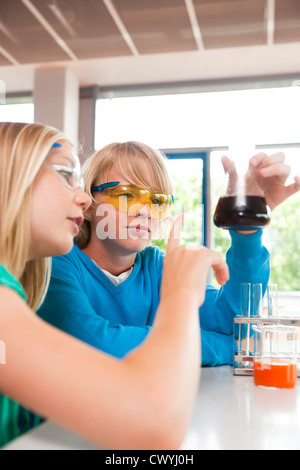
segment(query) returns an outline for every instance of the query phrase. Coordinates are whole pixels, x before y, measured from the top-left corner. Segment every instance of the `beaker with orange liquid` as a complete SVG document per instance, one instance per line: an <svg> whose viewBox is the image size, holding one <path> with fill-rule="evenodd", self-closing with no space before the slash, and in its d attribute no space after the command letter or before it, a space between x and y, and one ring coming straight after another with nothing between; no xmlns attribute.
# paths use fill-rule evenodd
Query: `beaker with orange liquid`
<svg viewBox="0 0 300 470"><path fill-rule="evenodd" d="M297 327L281 325L261 325L253 326L254 334L254 363L253 372L255 385L267 387L284 388L294 388L297 381L297 332L299 331Z"/></svg>

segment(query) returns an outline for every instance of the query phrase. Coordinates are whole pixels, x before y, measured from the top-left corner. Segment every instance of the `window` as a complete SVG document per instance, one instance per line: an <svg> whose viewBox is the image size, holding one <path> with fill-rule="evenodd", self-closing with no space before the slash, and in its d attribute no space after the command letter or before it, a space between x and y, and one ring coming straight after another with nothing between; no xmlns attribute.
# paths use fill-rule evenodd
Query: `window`
<svg viewBox="0 0 300 470"><path fill-rule="evenodd" d="M100 99L96 101L95 146L96 150L113 141L140 140L155 148L194 148L221 147L228 146L230 135L237 130L244 129L250 132L257 145L295 143L299 142L300 85L290 87L228 91L165 95L157 96L128 97L108 99Z"/></svg>
<svg viewBox="0 0 300 470"><path fill-rule="evenodd" d="M298 274L300 262L299 237L300 229L300 220L298 215L299 211L300 195L296 194L290 198L277 208L273 212L271 216L271 224L268 228L264 229L263 236L263 242L271 254L271 275L270 282L278 285L279 291L300 291L300 279ZM211 193L212 207L215 209L224 179L224 174L220 160L225 151L215 151L211 153L211 161L213 170L211 176ZM299 147L266 147L259 150L271 155L278 152L283 152L286 157L286 161L292 169L291 174L286 183L291 184L295 175L300 175L300 144ZM214 249L224 255L230 244L230 238L227 232L214 227L213 232L213 237Z"/></svg>
<svg viewBox="0 0 300 470"><path fill-rule="evenodd" d="M11 104L4 104L0 105L0 122L6 122L4 121L13 122L19 122L32 123L34 120L34 107L33 103L15 103Z"/></svg>
<svg viewBox="0 0 300 470"><path fill-rule="evenodd" d="M226 152L232 135L241 132L250 135L257 148L269 153L283 150L292 169L292 175L300 174L300 143L299 124L300 92L299 81L295 81L292 86L226 91L220 91L152 96L118 97L110 99L99 99L96 103L95 148L98 149L113 141L139 140L155 148L168 149L167 154L178 153L183 155L183 160L176 162L170 161L171 173L180 174L181 179L177 183L175 197L183 202L187 193L203 194L203 185L210 190L210 200L201 199L207 213L205 220L210 221L211 235L211 247L223 254L229 246L229 235L226 231L215 228L212 223L213 212L217 202L224 176L219 157ZM264 242L272 254L272 266L271 281L278 284L281 291L300 291L300 280L297 269L300 263L298 242L299 236L299 218L297 214L299 210L300 194L296 194L273 212L271 227L264 231ZM193 169L194 162L188 159L187 153L195 151L207 152L210 163L210 178L202 168ZM190 175L203 174L196 182L189 181ZM187 169L188 176L184 175L182 168ZM186 243L193 243L190 239L186 238ZM202 165L206 160L202 158Z"/></svg>
<svg viewBox="0 0 300 470"><path fill-rule="evenodd" d="M203 185L203 178L205 171L205 160L206 154L196 152L188 154L178 154L170 153L165 155L168 156L167 167L172 179L174 187L174 204L171 210L171 218L176 217L179 213L184 213L184 225L181 234L181 245L188 247L195 247L206 243L205 216L205 185ZM168 231L162 234L166 237L160 240L156 240L152 243L165 251L167 238L171 224L171 219L168 227Z"/></svg>
<svg viewBox="0 0 300 470"><path fill-rule="evenodd" d="M204 179L205 181L205 171L206 153L194 152L189 153L166 153L168 160L168 170L171 175L174 185L175 202L173 212L174 216L180 213L184 213L184 224L181 236L181 241L184 246L198 246L206 243L206 231L205 226L206 222L205 203L205 196L206 198Z"/></svg>

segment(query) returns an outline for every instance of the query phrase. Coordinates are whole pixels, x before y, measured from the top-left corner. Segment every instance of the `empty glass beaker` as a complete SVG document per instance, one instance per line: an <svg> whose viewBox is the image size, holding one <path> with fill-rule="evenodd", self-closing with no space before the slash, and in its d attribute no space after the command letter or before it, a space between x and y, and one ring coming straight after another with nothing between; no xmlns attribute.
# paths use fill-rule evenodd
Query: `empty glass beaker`
<svg viewBox="0 0 300 470"><path fill-rule="evenodd" d="M296 327L277 324L278 325L261 325L253 326L254 334L254 384L259 386L282 388L291 388L295 387L297 379L297 332L300 330Z"/></svg>

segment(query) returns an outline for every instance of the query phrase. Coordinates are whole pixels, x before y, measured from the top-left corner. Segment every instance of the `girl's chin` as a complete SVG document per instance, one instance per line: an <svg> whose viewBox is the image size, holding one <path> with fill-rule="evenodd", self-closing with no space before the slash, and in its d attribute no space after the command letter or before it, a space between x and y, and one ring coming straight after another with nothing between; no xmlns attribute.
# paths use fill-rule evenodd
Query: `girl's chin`
<svg viewBox="0 0 300 470"><path fill-rule="evenodd" d="M53 245L52 253L47 255L53 257L65 255L71 251L74 245L74 240L72 236L70 236L70 238L63 243L60 242L60 243L54 246Z"/></svg>
<svg viewBox="0 0 300 470"><path fill-rule="evenodd" d="M45 258L48 257L54 257L64 255L71 251L73 247L74 241L74 235L69 231L62 231L59 236L53 237L49 234L45 237L40 236L38 240L33 240L29 250L28 262L30 260Z"/></svg>

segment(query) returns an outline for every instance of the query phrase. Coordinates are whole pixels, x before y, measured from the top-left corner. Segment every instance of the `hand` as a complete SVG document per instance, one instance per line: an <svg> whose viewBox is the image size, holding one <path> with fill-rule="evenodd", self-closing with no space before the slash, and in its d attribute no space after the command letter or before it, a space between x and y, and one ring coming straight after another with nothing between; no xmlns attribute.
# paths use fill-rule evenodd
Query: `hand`
<svg viewBox="0 0 300 470"><path fill-rule="evenodd" d="M187 295L194 296L198 306L202 305L205 296L206 284L211 266L215 272L216 277L219 284L224 285L229 278L229 270L225 261L216 253L204 247L200 247L195 249L186 249L179 246L180 236L183 223L183 216L179 216L175 221L170 233L164 261L164 265L161 294L162 298L168 295L176 296L178 292L183 291L187 292Z"/></svg>
<svg viewBox="0 0 300 470"><path fill-rule="evenodd" d="M263 192L267 203L271 210L272 210L292 195L300 190L300 176L295 176L295 182L287 186L285 184L291 170L289 166L284 163L285 157L283 153L277 153L269 156L264 153L259 153L251 158L249 162L249 168L245 176L245 182L246 186L245 191L249 194L255 193L259 186ZM236 190L237 174L234 162L230 160L227 156L223 156L222 161L224 169L229 175L229 184L227 190L229 195Z"/></svg>
<svg viewBox="0 0 300 470"><path fill-rule="evenodd" d="M255 169L250 166L250 165L241 172L236 170L235 162L231 160L226 156L222 156L222 162L225 172L228 176L228 184L226 192L227 196L234 195L232 196L241 195L252 195L256 196L260 195L264 195L261 185L260 177L257 173Z"/></svg>
<svg viewBox="0 0 300 470"><path fill-rule="evenodd" d="M260 183L263 189L267 203L271 210L272 210L283 202L292 195L296 193L300 190L300 177L298 176L294 177L295 182L287 186L285 184L291 170L289 166L284 163L285 157L283 153L280 152L269 156L264 153L260 153L251 158L249 163L251 168L255 169L260 178Z"/></svg>
<svg viewBox="0 0 300 470"><path fill-rule="evenodd" d="M235 165L235 163L226 156L223 156L221 160L222 162L225 173L227 173L229 178L228 180L227 195L237 195L237 185L241 184L241 188L244 193L250 195L257 195L263 192L260 186L258 179L253 170L250 166L244 175L242 175L243 179L242 184L238 183L238 174ZM250 235L257 232L257 230L247 230L240 231L236 230L236 233L243 235Z"/></svg>

